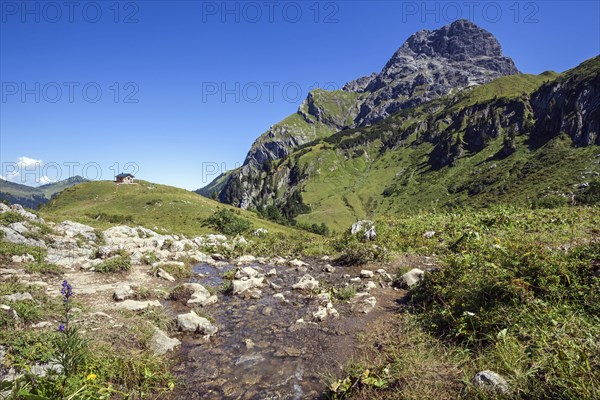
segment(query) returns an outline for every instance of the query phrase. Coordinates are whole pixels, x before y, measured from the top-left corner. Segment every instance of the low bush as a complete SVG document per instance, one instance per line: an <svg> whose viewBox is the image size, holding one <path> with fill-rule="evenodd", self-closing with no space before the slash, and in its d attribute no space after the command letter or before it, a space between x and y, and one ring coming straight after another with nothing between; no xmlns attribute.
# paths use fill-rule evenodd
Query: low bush
<svg viewBox="0 0 600 400"><path fill-rule="evenodd" d="M251 230L252 226L251 222L241 217L231 210L225 209L220 209L203 221L203 225L215 228L219 232L224 234L233 236L245 233Z"/></svg>
<svg viewBox="0 0 600 400"><path fill-rule="evenodd" d="M117 257L110 258L95 266L95 272L108 273L125 272L130 270L131 266L131 262L129 257L119 256L115 256Z"/></svg>

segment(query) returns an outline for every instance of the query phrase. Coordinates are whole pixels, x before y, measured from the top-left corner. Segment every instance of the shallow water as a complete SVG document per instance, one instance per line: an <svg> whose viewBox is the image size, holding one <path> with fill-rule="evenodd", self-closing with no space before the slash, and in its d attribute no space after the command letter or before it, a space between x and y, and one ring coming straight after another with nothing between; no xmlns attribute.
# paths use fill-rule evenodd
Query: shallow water
<svg viewBox="0 0 600 400"><path fill-rule="evenodd" d="M262 288L260 296L250 297L219 295L219 302L200 310L199 314L213 318L219 329L218 333L208 341L197 335L181 335L182 344L175 372L182 382L175 394L175 398L206 399L289 399L318 398L325 388L324 379L326 374L339 374L342 365L358 352L356 344L356 333L367 328L369 322L378 316L376 310L368 314L352 315L347 302L334 302L334 307L340 312L340 318L329 318L322 322L296 323L301 317L306 321L313 321L312 314L320 307L317 298L310 293L292 290L291 286L307 273L322 281L337 285L342 284L341 274L355 272L339 268L332 274L321 272L321 265L304 273L286 266L264 266L264 271L276 268L277 275L266 280L282 287L276 290L267 285ZM218 268L201 264L194 268L195 276L190 280L206 285L219 286L222 282L222 274L233 267ZM173 314L189 312L188 306L172 302L166 306ZM277 293L282 293L287 301L283 302L272 296Z"/></svg>

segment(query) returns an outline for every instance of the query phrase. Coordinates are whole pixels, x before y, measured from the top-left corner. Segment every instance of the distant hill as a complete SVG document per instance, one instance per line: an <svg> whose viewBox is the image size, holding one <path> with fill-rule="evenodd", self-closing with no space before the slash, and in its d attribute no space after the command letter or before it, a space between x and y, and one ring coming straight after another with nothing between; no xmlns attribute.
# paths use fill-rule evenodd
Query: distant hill
<svg viewBox="0 0 600 400"><path fill-rule="evenodd" d="M190 236L208 233L215 233L213 228L202 226L202 220L211 215L219 208L231 209L252 223L254 229L265 228L271 232L288 232L289 229L272 222L261 219L253 212L237 209L206 198L184 189L138 180L136 184L118 185L110 181L96 181L84 183L65 189L40 208L39 214L47 220L58 222L68 219L104 229L119 223L131 226L140 225L161 232L165 231Z"/></svg>
<svg viewBox="0 0 600 400"><path fill-rule="evenodd" d="M81 176L74 176L58 182L46 184L38 187L33 187L0 179L0 199L6 200L13 204L19 204L27 208L36 209L42 204L48 202L51 197L69 187L89 181Z"/></svg>

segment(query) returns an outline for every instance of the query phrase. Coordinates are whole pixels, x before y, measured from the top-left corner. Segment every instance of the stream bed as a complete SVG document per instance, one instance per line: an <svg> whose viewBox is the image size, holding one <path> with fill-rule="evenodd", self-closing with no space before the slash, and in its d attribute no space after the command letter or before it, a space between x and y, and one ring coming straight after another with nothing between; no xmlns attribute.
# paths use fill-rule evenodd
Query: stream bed
<svg viewBox="0 0 600 400"><path fill-rule="evenodd" d="M218 302L197 310L198 314L210 319L218 328L218 333L209 339L199 335L186 334L178 336L182 344L176 356L175 375L181 380L172 398L199 399L318 399L325 389L328 376L340 376L344 365L352 359L363 355L358 339L359 333L367 331L376 320L393 315L396 292L385 283L382 275L375 273L372 278L360 279L360 268L338 267L332 272L324 272L325 263L315 263L307 267L269 266L250 265L262 274L270 271L262 288L235 295L218 295ZM354 307L349 300L332 299L331 304L340 316L328 315L321 321L314 313L326 306L327 298L317 294L318 290L296 290L291 287L308 273L319 281L321 292L330 292L333 287L340 288L349 283L362 292L370 280L370 295L377 299L377 305L366 313ZM190 281L213 287L223 285L223 274L234 266L217 267L201 264L194 267L194 275ZM166 309L173 314L189 312L189 307L183 303L169 302Z"/></svg>

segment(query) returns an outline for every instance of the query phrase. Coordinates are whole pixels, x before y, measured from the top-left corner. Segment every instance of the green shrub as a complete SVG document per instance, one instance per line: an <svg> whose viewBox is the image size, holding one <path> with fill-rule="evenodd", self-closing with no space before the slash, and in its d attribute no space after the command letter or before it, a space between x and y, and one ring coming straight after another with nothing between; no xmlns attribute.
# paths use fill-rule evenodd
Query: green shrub
<svg viewBox="0 0 600 400"><path fill-rule="evenodd" d="M26 218L19 214L15 212L10 211L0 214L0 225L6 226L13 223L22 222L26 221Z"/></svg>
<svg viewBox="0 0 600 400"><path fill-rule="evenodd" d="M129 271L131 267L131 262L129 257L119 256L115 256L117 257L110 258L95 266L95 271L103 273L111 273Z"/></svg>
<svg viewBox="0 0 600 400"><path fill-rule="evenodd" d="M51 275L61 275L63 272L62 268L54 264L41 261L43 262L36 262L30 263L25 266L25 271L29 273L35 273Z"/></svg>
<svg viewBox="0 0 600 400"><path fill-rule="evenodd" d="M591 182L590 182L589 186L576 196L576 200L578 204L593 205L600 204L600 180L596 180Z"/></svg>
<svg viewBox="0 0 600 400"><path fill-rule="evenodd" d="M352 265L365 264L371 262L385 262L389 260L390 255L386 248L374 243L374 242L360 240L357 236L349 233L345 233L339 238L334 241L334 249L340 253L337 261L347 265Z"/></svg>
<svg viewBox="0 0 600 400"><path fill-rule="evenodd" d="M12 255L21 255L30 254L39 262L43 261L47 253L45 249L41 247L32 246L24 244L16 244L10 242L0 241L0 259L8 261Z"/></svg>
<svg viewBox="0 0 600 400"><path fill-rule="evenodd" d="M206 226L210 226L216 229L221 233L234 236L240 234L250 231L253 225L247 220L239 216L231 210L225 209L220 209L211 216L205 219L202 223Z"/></svg>
<svg viewBox="0 0 600 400"><path fill-rule="evenodd" d="M546 196L532 201L531 205L533 209L551 209L563 207L567 206L569 203L567 198L563 196L557 195L548 195Z"/></svg>

